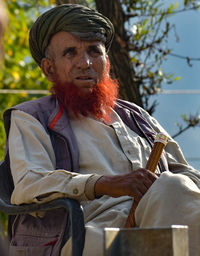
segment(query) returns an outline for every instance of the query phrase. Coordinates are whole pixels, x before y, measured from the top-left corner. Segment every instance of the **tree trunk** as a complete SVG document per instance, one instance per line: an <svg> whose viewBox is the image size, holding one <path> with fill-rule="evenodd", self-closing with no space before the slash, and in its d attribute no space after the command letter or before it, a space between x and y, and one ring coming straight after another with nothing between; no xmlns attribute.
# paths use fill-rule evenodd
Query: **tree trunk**
<svg viewBox="0 0 200 256"><path fill-rule="evenodd" d="M125 16L123 12L122 7L119 0L95 0L97 10L110 19L114 26L115 30L115 37L112 45L109 52L109 56L111 63L112 68L112 72L115 78L118 79L120 87L120 98L131 101L137 104L142 107L143 106L141 96L139 90L139 86L134 78L135 74L130 58L128 49L127 48L127 43L128 38L126 34L125 27Z"/></svg>

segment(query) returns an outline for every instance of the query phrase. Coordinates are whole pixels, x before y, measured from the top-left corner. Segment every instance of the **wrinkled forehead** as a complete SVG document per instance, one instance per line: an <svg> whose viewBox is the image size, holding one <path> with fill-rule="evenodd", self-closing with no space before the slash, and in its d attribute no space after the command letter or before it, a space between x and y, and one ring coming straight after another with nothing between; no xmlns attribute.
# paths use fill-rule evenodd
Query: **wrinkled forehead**
<svg viewBox="0 0 200 256"><path fill-rule="evenodd" d="M101 34L97 32L96 33L94 32L71 32L71 34L75 36L81 40L84 41L101 41L105 46L106 40L106 39L105 35Z"/></svg>
<svg viewBox="0 0 200 256"><path fill-rule="evenodd" d="M59 32L52 36L52 37L47 47L48 48L52 41L55 43L59 41L65 41L66 43L83 42L89 43L94 44L92 43L104 45L105 48L105 37L100 34L92 33L92 32L87 33L79 32L73 32L59 31Z"/></svg>
<svg viewBox="0 0 200 256"><path fill-rule="evenodd" d="M106 54L106 50L104 42L101 38L97 37L86 37L81 34L81 36L73 33L71 33L64 31L60 31L53 36L45 52L45 57L49 57L49 54L55 53L60 53L64 51L74 48L73 49L79 51L86 51L94 49L99 49L101 52Z"/></svg>

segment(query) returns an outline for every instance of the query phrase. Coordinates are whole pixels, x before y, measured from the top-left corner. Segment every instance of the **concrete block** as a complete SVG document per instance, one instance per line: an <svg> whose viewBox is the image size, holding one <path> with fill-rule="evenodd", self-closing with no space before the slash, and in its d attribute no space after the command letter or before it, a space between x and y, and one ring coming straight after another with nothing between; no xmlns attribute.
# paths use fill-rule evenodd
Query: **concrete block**
<svg viewBox="0 0 200 256"><path fill-rule="evenodd" d="M200 256L200 224L195 224L197 225L189 225L189 255L192 256Z"/></svg>
<svg viewBox="0 0 200 256"><path fill-rule="evenodd" d="M188 237L188 227L184 226L174 225L176 226L157 228L120 228L104 228L104 255L107 256L189 256Z"/></svg>

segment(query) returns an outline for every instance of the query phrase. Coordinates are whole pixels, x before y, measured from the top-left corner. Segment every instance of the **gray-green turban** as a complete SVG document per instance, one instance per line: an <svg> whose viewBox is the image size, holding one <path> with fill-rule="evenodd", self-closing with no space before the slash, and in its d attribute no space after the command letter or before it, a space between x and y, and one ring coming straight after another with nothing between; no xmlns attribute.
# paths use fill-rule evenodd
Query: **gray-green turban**
<svg viewBox="0 0 200 256"><path fill-rule="evenodd" d="M114 29L113 25L109 19L98 12L90 9L84 6L75 4L64 4L53 8L47 11L40 16L33 25L30 31L29 38L29 44L31 53L33 57L40 67L41 59L45 57L45 51L53 35L60 31L65 31L73 34L84 40L90 40L95 39L103 41L105 44L106 50L108 51L114 36Z"/></svg>

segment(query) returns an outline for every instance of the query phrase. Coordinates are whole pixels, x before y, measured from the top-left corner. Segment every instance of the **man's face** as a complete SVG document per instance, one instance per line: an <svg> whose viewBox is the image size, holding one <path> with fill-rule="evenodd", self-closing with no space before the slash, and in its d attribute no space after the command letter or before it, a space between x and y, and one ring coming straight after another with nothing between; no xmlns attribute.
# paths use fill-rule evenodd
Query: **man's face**
<svg viewBox="0 0 200 256"><path fill-rule="evenodd" d="M100 82L103 76L106 64L106 59L107 57L104 44L99 41L83 41L67 32L61 31L54 35L52 38L48 48L48 54L53 63L51 67L50 67L53 74L61 83L68 83L72 84L78 88L82 94L86 95L91 92L96 85ZM54 76L50 80L56 83Z"/></svg>

